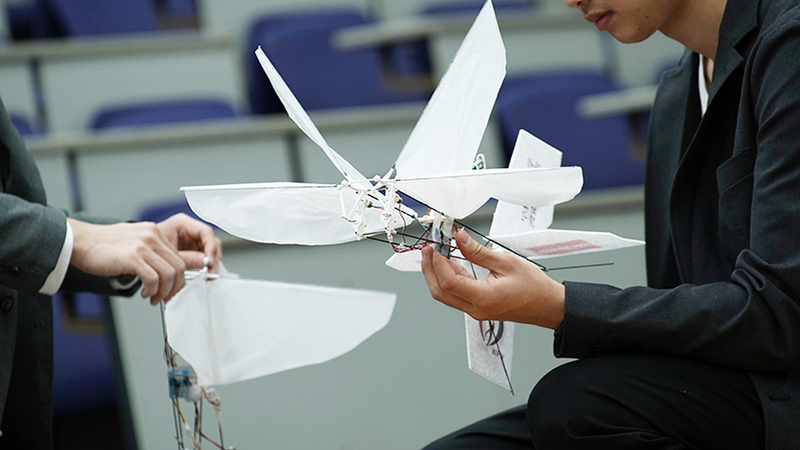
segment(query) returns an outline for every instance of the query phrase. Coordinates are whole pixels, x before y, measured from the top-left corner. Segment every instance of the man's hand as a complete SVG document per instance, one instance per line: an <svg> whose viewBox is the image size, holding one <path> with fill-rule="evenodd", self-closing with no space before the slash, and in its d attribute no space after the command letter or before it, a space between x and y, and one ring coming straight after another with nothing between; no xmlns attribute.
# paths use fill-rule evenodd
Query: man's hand
<svg viewBox="0 0 800 450"><path fill-rule="evenodd" d="M177 249L187 269L202 269L204 256L209 258L209 268L213 268L222 255L221 242L216 237L212 228L206 224L190 217L183 213L179 213L157 224L158 227L173 247Z"/></svg>
<svg viewBox="0 0 800 450"><path fill-rule="evenodd" d="M68 218L73 231L73 250L70 263L81 271L100 276L112 276L135 274L141 279L144 286L141 292L143 298L150 298L151 305L171 299L185 284L184 271L188 268L203 268L203 256L208 256L212 267L219 258L219 243L210 227L183 214L178 214L158 224L145 222L139 223L123 223L111 225L96 225Z"/></svg>
<svg viewBox="0 0 800 450"><path fill-rule="evenodd" d="M477 320L505 320L522 323L527 323L555 329L563 322L564 316L565 293L564 286L546 275L535 265L514 255L492 251L471 239L465 231L461 230L455 235L458 248L466 259L491 271L486 280L477 280L457 260L447 259L429 247L423 248L422 270L433 298L447 305L465 312Z"/></svg>

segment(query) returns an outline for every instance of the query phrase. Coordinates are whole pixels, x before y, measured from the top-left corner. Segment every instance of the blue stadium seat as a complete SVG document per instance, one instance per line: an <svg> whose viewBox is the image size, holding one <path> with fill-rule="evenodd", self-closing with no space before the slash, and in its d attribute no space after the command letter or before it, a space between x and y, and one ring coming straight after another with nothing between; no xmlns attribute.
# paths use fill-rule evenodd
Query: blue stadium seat
<svg viewBox="0 0 800 450"><path fill-rule="evenodd" d="M392 70L400 76L430 76L432 72L429 49L427 40L421 39L414 41L395 44L382 49L390 62ZM439 2L427 5L419 11L420 15L430 17L461 16L476 16L484 4L485 0L457 0L453 1ZM498 16L505 14L526 13L534 11L538 4L538 0L499 0L492 3Z"/></svg>
<svg viewBox="0 0 800 450"><path fill-rule="evenodd" d="M180 16L197 15L197 4L196 0L162 0L162 7L165 13L174 16Z"/></svg>
<svg viewBox="0 0 800 450"><path fill-rule="evenodd" d="M17 40L40 39L58 37L63 36L59 23L50 10L48 6L43 3L44 0L32 0L28 2L6 4L6 10L7 18L12 39Z"/></svg>
<svg viewBox="0 0 800 450"><path fill-rule="evenodd" d="M54 364L54 413L55 417L72 415L83 412L113 407L117 399L116 385L111 343L106 331L105 322L108 312L108 297L87 293L68 294L58 293L53 298Z"/></svg>
<svg viewBox="0 0 800 450"><path fill-rule="evenodd" d="M195 219L203 221L191 209L184 197L176 200L169 199L161 201L145 206L138 214L137 220L158 223L178 213L183 213ZM214 228L218 228L214 225L210 224Z"/></svg>
<svg viewBox="0 0 800 450"><path fill-rule="evenodd" d="M164 28L178 28L188 26L175 21L183 21L196 28L197 5L195 0L131 0L123 2L103 0L31 0L26 2L7 4L6 9L12 39L17 40L55 38L73 36L98 35L140 32L149 32Z"/></svg>
<svg viewBox="0 0 800 450"><path fill-rule="evenodd" d="M37 0L44 6L46 11L50 11L58 22L65 36L80 36L125 33L148 32L157 30L155 7L153 0Z"/></svg>
<svg viewBox="0 0 800 450"><path fill-rule="evenodd" d="M163 101L130 105L119 105L105 108L95 113L89 127L96 129L102 129L126 127L141 127L162 124L203 121L208 120L233 118L238 116L235 110L226 101L214 99L191 99L187 100Z"/></svg>
<svg viewBox="0 0 800 450"><path fill-rule="evenodd" d="M267 16L259 19L251 26L247 42L245 56L249 99L252 112L259 114L268 114L282 111L280 104L253 54L254 50L260 45L278 70L305 109L310 110L394 103L426 100L429 93L425 91L409 91L388 86L382 78L380 53L377 48L345 52L334 49L330 42L331 34L339 28L364 24L369 20L357 9L340 9Z"/></svg>
<svg viewBox="0 0 800 450"><path fill-rule="evenodd" d="M616 90L617 86L611 79L601 73L588 71L560 71L507 78L499 93L495 111L501 130L501 134L506 155L510 156L519 130L524 129L563 152L563 166L580 165L584 172L584 190L641 184L644 177L644 163L632 154L631 135L628 119L624 116L590 119L581 116L576 110L577 101L583 96Z"/></svg>
<svg viewBox="0 0 800 450"><path fill-rule="evenodd" d="M44 133L44 131L38 124L33 121L29 120L23 116L15 113L9 113L10 118L13 124L16 128L20 135L25 136L29 136L40 135Z"/></svg>
<svg viewBox="0 0 800 450"><path fill-rule="evenodd" d="M435 15L458 14L468 13L475 14L485 5L485 0L457 0L453 1L449 1L433 3L424 7L420 12L424 15ZM492 3L497 14L519 12L525 10L531 10L539 5L537 0L497 0Z"/></svg>

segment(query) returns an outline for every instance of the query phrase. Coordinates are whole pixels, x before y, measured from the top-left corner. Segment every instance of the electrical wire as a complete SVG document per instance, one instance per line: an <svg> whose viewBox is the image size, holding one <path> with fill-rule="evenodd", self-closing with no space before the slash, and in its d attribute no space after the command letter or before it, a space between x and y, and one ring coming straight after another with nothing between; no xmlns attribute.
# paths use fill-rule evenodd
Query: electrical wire
<svg viewBox="0 0 800 450"><path fill-rule="evenodd" d="M223 443L221 422L218 421L218 429L220 437L220 442L219 444L202 432L202 401L194 403L195 414L193 431L191 433L193 447L198 450L202 450L202 440L204 439L217 448L224 450ZM172 400L172 407L176 436L176 441L179 450L184 450L185 446L183 438L184 431L180 424L183 424L187 433L193 429L188 426L186 418L181 410L178 398L174 397ZM163 353L164 359L170 371L175 370L175 361L176 355L168 343L165 320L164 305L162 301L161 306L162 331L164 338L164 346ZM203 396L217 411L219 407L219 401L213 402L209 398L205 389L202 389ZM198 435L200 439L198 442Z"/></svg>
<svg viewBox="0 0 800 450"><path fill-rule="evenodd" d="M160 302L160 309L162 325L162 332L164 340L164 348L163 352L164 358L169 370L173 370L174 364L173 366L174 361L171 348L168 344L165 317L165 306L164 302ZM177 399L173 399L173 418L176 435L176 443L179 450L184 450L183 432L180 427L178 416L180 414L180 410L177 404Z"/></svg>

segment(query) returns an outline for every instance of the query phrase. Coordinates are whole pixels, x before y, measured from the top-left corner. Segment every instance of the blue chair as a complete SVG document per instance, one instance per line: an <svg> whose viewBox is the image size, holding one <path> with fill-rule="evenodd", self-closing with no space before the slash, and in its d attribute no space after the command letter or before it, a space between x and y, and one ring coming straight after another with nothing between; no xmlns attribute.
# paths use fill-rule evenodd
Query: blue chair
<svg viewBox="0 0 800 450"><path fill-rule="evenodd" d="M499 125L506 155L510 156L519 130L524 129L563 152L563 166L580 165L584 172L584 189L592 189L641 184L644 178L644 163L632 155L630 126L627 118L623 116L594 119L583 118L576 110L578 100L587 95L612 91L618 88L611 79L599 72L583 71L562 71L507 78L499 93L495 111Z"/></svg>
<svg viewBox="0 0 800 450"><path fill-rule="evenodd" d="M20 135L25 136L31 136L40 135L44 133L44 131L36 122L28 120L27 118L21 115L14 113L9 113L9 115L13 125L15 126Z"/></svg>
<svg viewBox="0 0 800 450"><path fill-rule="evenodd" d="M427 40L421 39L415 41L395 44L382 49L391 65L393 72L399 75L408 77L413 76L425 76L430 77L432 72L431 67L430 54ZM420 15L430 17L459 16L476 16L486 1L480 0L456 0L431 4L426 6L419 11ZM538 5L537 0L498 0L493 3L496 13L499 15L533 11Z"/></svg>
<svg viewBox="0 0 800 450"><path fill-rule="evenodd" d="M368 19L357 9L340 9L269 16L259 19L251 26L248 37L245 57L249 99L252 112L259 114L268 114L283 111L282 107L252 52L260 45L278 70L305 109L310 110L371 105L425 100L428 96L428 91L407 91L390 87L382 80L380 55L378 49L369 49L345 52L334 49L330 43L331 35L336 29L368 23Z"/></svg>
<svg viewBox="0 0 800 450"><path fill-rule="evenodd" d="M153 0L37 0L45 7L46 11L50 11L58 22L65 36L78 36L144 32L151 32L157 30L155 7Z"/></svg>
<svg viewBox="0 0 800 450"><path fill-rule="evenodd" d="M101 409L112 408L117 400L117 387L114 372L113 351L111 342L106 331L106 317L108 317L108 298L90 293L65 294L59 292L53 298L54 366L54 415L58 417L69 416L88 411Z"/></svg>
<svg viewBox="0 0 800 450"><path fill-rule="evenodd" d="M202 221L191 209L185 198L173 200L171 199L161 201L145 206L138 214L137 220L158 223L178 213L183 213L195 219ZM218 229L215 224L210 224L213 228Z"/></svg>
<svg viewBox="0 0 800 450"><path fill-rule="evenodd" d="M174 16L191 16L197 14L197 4L196 0L162 0L161 4L164 12L169 15Z"/></svg>
<svg viewBox="0 0 800 450"><path fill-rule="evenodd" d="M127 127L142 127L163 124L192 122L233 118L238 116L235 110L226 101L214 99L190 99L186 100L163 101L130 105L123 105L108 107L96 112L91 121L90 127L94 129L103 129Z"/></svg>
<svg viewBox="0 0 800 450"><path fill-rule="evenodd" d="M43 4L43 0L33 0L29 2L19 3L11 3L6 6L6 11L11 37L17 41L60 37L64 35L60 25L57 19L47 5Z"/></svg>
<svg viewBox="0 0 800 450"><path fill-rule="evenodd" d="M458 0L454 1L439 2L425 6L420 12L424 15L434 15L463 14L467 13L476 14L483 6L486 1L480 0ZM537 0L498 0L493 2L494 9L498 14L519 12L523 10L531 10L539 5Z"/></svg>

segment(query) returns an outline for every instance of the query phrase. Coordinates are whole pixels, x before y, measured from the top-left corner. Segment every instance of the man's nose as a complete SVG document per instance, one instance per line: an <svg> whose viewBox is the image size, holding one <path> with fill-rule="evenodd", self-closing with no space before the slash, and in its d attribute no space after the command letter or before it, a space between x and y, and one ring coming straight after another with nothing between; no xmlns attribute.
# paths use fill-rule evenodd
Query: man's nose
<svg viewBox="0 0 800 450"><path fill-rule="evenodd" d="M581 7L583 3L583 0L563 0L565 5L571 8L577 9Z"/></svg>

